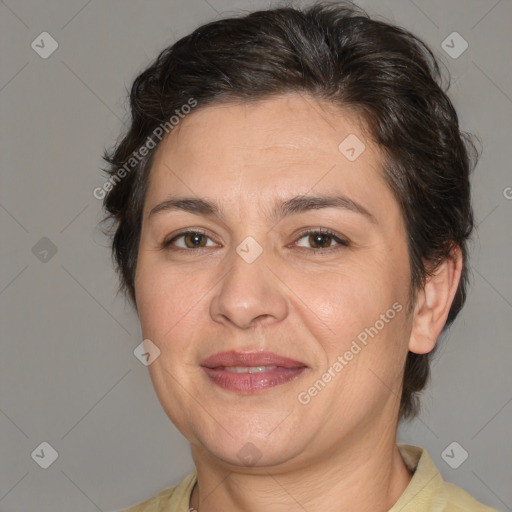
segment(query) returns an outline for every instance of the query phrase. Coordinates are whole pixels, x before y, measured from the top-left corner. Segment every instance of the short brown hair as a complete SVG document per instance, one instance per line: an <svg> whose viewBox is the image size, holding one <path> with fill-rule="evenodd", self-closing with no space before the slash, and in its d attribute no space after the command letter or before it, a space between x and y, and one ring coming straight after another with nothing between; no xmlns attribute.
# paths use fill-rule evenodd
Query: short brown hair
<svg viewBox="0 0 512 512"><path fill-rule="evenodd" d="M127 172L104 197L104 206L112 223L112 249L120 280L120 290L127 292L135 305L134 283L143 207L152 159L158 145L137 161L131 157L155 131L193 97L200 109L214 103L254 101L289 92L308 93L318 99L355 110L363 119L370 135L385 155L384 175L400 206L406 224L411 273L411 308L417 291L423 287L426 279L457 245L461 249L463 261L462 276L444 328L452 323L465 302L467 279L467 243L473 228L469 175L478 155L470 135L460 131L456 112L442 85L443 78L436 58L423 42L404 29L369 17L364 11L350 3L334 4L321 3L302 10L288 7L255 12L248 15L219 20L200 27L160 53L154 62L135 79L130 92L131 124L124 138L103 156L109 166L105 170L112 179L121 168ZM405 364L400 410L400 419L413 418L419 411L418 394L427 384L431 354L417 354L409 352Z"/></svg>

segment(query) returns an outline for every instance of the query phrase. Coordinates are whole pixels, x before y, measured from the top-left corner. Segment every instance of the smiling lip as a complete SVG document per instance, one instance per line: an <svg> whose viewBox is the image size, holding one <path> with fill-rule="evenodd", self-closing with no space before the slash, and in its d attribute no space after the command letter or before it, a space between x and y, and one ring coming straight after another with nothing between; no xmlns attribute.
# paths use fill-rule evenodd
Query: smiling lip
<svg viewBox="0 0 512 512"><path fill-rule="evenodd" d="M216 384L222 388L245 394L251 394L266 390L290 381L298 377L307 367L304 363L269 352L260 352L244 353L232 351L215 354L201 362L201 366L210 379Z"/></svg>

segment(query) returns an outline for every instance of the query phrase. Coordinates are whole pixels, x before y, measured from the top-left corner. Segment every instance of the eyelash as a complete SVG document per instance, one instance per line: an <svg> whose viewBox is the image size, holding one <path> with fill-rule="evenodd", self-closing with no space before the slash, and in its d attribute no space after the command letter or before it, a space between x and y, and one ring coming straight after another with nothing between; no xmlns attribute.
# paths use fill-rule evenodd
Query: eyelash
<svg viewBox="0 0 512 512"><path fill-rule="evenodd" d="M309 248L298 246L302 249L307 249L316 253L321 252L329 252L334 250L338 250L343 247L347 247L351 244L347 240L342 238L335 233L325 228L319 228L312 230L306 230L299 234L295 243L308 235L319 234L330 237L333 241L337 242L338 246L332 246L324 248ZM190 248L172 247L171 244L180 238L190 233L199 234L208 238L211 239L207 234L207 233L200 229L189 230L191 229L176 234L169 239L164 241L161 245L161 248L171 251L185 252L196 251L203 249L207 249L207 247Z"/></svg>

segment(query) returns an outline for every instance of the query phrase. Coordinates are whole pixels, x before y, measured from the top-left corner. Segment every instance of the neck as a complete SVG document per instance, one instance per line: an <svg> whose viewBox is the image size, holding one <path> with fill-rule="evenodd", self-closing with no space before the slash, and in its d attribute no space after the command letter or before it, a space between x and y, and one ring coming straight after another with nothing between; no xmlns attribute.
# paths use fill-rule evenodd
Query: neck
<svg viewBox="0 0 512 512"><path fill-rule="evenodd" d="M329 453L286 470L275 467L258 468L257 473L241 472L236 467L223 465L193 445L192 452L198 475L198 482L193 491L189 506L199 512L218 512L228 510L243 510L247 512L269 512L312 511L333 512L346 511L371 512L388 511L404 491L412 476L401 457L395 442L395 430L375 439L370 435L364 443L346 443L338 449L331 449Z"/></svg>

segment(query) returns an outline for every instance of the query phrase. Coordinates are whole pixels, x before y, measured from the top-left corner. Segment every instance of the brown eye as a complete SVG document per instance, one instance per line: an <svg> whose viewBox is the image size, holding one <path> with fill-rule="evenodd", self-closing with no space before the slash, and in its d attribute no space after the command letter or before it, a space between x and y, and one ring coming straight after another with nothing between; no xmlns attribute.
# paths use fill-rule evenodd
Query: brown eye
<svg viewBox="0 0 512 512"><path fill-rule="evenodd" d="M204 234L195 232L190 232L183 235L183 239L186 247L190 248L203 247L206 245L206 237Z"/></svg>
<svg viewBox="0 0 512 512"><path fill-rule="evenodd" d="M313 248L326 248L331 246L331 242L333 241L333 237L327 234L319 233L313 233L315 234L310 234L308 240L310 244Z"/></svg>
<svg viewBox="0 0 512 512"><path fill-rule="evenodd" d="M295 245L317 250L320 249L333 249L350 245L346 241L337 236L332 232L320 230L304 232ZM301 242L303 240L306 242Z"/></svg>
<svg viewBox="0 0 512 512"><path fill-rule="evenodd" d="M162 247L170 250L175 249L197 249L215 245L215 243L209 239L207 235L198 231L186 231L175 236L171 239L163 243Z"/></svg>

